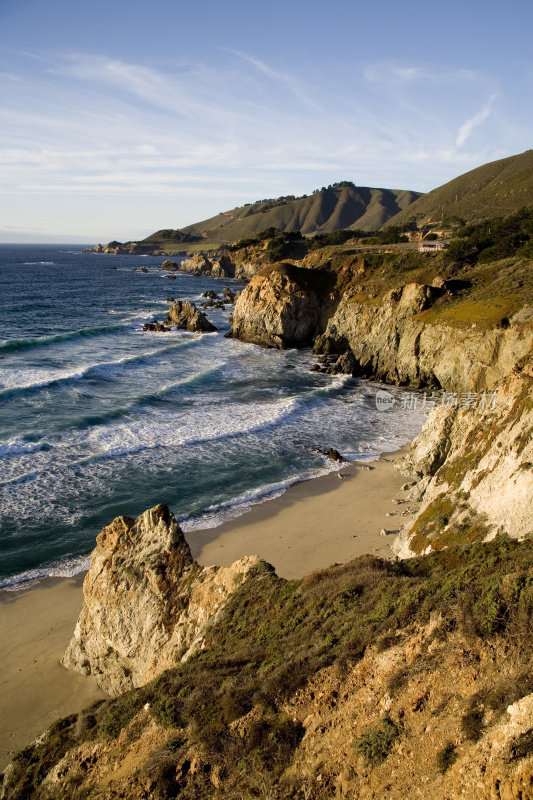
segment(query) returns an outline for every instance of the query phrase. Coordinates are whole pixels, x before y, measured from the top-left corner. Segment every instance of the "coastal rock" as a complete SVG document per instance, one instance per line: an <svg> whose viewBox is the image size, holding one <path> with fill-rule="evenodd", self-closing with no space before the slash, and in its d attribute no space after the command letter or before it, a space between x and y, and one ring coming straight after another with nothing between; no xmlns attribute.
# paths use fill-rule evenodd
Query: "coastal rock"
<svg viewBox="0 0 533 800"><path fill-rule="evenodd" d="M180 270L187 272L194 275L210 275L212 268L212 261L203 253L199 252L193 256L181 262L180 266Z"/></svg>
<svg viewBox="0 0 533 800"><path fill-rule="evenodd" d="M196 308L195 304L188 301L175 301L170 307L168 315L163 324L169 327L173 326L191 332L216 332L217 328L213 325L209 321L203 312L201 312Z"/></svg>
<svg viewBox="0 0 533 800"><path fill-rule="evenodd" d="M186 659L202 645L205 633L233 591L246 579L259 560L256 556L245 557L228 568L202 567L194 561L182 532L175 518L166 506L158 505L136 518L118 517L98 535L89 570L84 581L84 603L71 641L62 660L64 666L87 675L94 675L102 688L113 695L144 684L164 670Z"/></svg>
<svg viewBox="0 0 533 800"><path fill-rule="evenodd" d="M223 291L223 296L227 303L232 304L235 302L236 295L235 294L230 288L229 286L226 286Z"/></svg>
<svg viewBox="0 0 533 800"><path fill-rule="evenodd" d="M214 291L212 290L208 290L204 292L200 295L204 298L208 299L215 300L219 299L219 295Z"/></svg>
<svg viewBox="0 0 533 800"><path fill-rule="evenodd" d="M315 336L325 309L323 298L330 283L330 275L324 270L314 270L302 268L288 263L281 263L263 270L253 278L236 301L231 330L231 335L240 340L278 349L304 346L310 344Z"/></svg>
<svg viewBox="0 0 533 800"><path fill-rule="evenodd" d="M173 260L168 259L164 261L163 262L161 266L161 270L169 271L174 272L174 271L178 271L179 268L177 262L173 261Z"/></svg>
<svg viewBox="0 0 533 800"><path fill-rule="evenodd" d="M533 326L512 319L508 328L492 327L488 330L447 325L443 322L428 322L420 315L432 306L444 290L434 287L411 283L389 292L377 302L374 298L345 294L328 321L323 335L315 341L315 352L330 353L351 352L357 364L357 374L399 385L434 388L463 392L493 389L503 378L511 373L515 364L533 350Z"/></svg>
<svg viewBox="0 0 533 800"><path fill-rule="evenodd" d="M492 393L481 393L474 407L437 408L432 411L422 431L412 444L409 453L398 465L403 473L418 480L409 495L423 502L414 521L400 535L392 548L401 558L441 549L451 544L467 544L476 540L488 540L501 532L518 539L533 534L533 358L521 364L520 374L507 379Z"/></svg>
<svg viewBox="0 0 533 800"><path fill-rule="evenodd" d="M142 330L146 332L170 332L170 327L156 320L154 320L144 324Z"/></svg>
<svg viewBox="0 0 533 800"><path fill-rule="evenodd" d="M331 460L337 462L344 462L345 459L343 457L339 452L339 451L332 447L326 450L316 447L315 450L317 452Z"/></svg>
<svg viewBox="0 0 533 800"><path fill-rule="evenodd" d="M198 252L193 256L181 262L179 269L194 275L207 275L219 278L231 278L235 277L235 267L230 257L224 253L215 257L210 257L202 252Z"/></svg>

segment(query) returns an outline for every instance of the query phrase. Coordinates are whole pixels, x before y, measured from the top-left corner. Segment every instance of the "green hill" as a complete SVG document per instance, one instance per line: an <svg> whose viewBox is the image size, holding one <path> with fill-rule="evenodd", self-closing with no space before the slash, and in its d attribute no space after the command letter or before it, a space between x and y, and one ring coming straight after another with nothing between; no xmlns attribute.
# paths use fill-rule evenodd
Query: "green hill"
<svg viewBox="0 0 533 800"><path fill-rule="evenodd" d="M352 182L341 182L318 190L307 196L298 197L290 196L260 201L231 210L182 229L182 233L201 237L206 240L229 243L269 228L275 228L281 231L300 231L304 234L319 232L327 233L340 229L355 228L368 231L378 229L401 210L405 209L419 197L419 193L412 191L357 187Z"/></svg>
<svg viewBox="0 0 533 800"><path fill-rule="evenodd" d="M512 213L525 206L533 205L533 150L529 150L524 153L489 163L466 173L418 198L414 203L397 214L386 224L399 225L405 224L414 218L419 226L431 222L452 223L458 219L465 222L472 222Z"/></svg>

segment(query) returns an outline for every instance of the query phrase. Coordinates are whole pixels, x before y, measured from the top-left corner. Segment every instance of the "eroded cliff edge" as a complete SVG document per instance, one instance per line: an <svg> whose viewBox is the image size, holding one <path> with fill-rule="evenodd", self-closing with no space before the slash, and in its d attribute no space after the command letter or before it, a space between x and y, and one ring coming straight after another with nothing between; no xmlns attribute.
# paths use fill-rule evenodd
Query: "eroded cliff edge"
<svg viewBox="0 0 533 800"><path fill-rule="evenodd" d="M333 373L346 373L402 386L409 390L425 390L436 407L400 468L417 482L410 496L422 503L415 523L401 533L394 547L401 558L428 552L455 543L466 544L504 532L517 539L533 533L533 300L531 263L525 260L462 268L435 259L376 257L372 263L358 254L333 254L329 252L297 266L286 262L262 269L250 282L236 302L231 335L267 347L312 346L320 361L314 368Z"/></svg>
<svg viewBox="0 0 533 800"><path fill-rule="evenodd" d="M255 556L245 557L228 568L202 567L192 559L189 547L175 518L166 506L160 505L144 512L139 518L118 517L98 535L89 570L84 581L84 603L71 641L62 660L64 667L95 676L100 686L112 695L143 685L163 671L190 657L197 649L202 647L207 630L236 587L250 575L250 571L260 560Z"/></svg>

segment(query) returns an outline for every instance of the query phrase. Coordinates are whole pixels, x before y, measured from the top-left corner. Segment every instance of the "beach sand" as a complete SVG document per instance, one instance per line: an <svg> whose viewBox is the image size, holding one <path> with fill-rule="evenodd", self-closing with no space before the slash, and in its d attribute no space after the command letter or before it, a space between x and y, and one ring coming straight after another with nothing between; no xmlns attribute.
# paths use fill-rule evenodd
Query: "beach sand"
<svg viewBox="0 0 533 800"><path fill-rule="evenodd" d="M38 588L19 594L0 592L0 664L0 771L10 761L10 751L16 751L26 746L58 718L78 711L105 695L97 686L95 680L67 671L58 663L72 634L82 603L82 579L44 580Z"/></svg>
<svg viewBox="0 0 533 800"><path fill-rule="evenodd" d="M347 561L367 552L386 558L394 557L390 548L394 533L410 518L401 515L411 504L394 504L393 500L405 497L401 487L405 480L392 464L402 454L402 450L365 465L354 463L347 464L343 471L293 485L280 497L255 506L245 515L213 529L188 533L186 537L194 556L201 564L226 566L245 555L257 554L273 565L280 576L287 578L301 577L316 569ZM77 711L104 695L93 680L66 670L58 663L72 634L82 603L82 576L74 579L44 581L38 588L20 594L0 593L0 629L2 633L0 649L2 668L0 683L0 770L9 762L10 752L26 746L57 718ZM380 529L386 529L388 535L380 535ZM387 511L395 515L386 517Z"/></svg>
<svg viewBox="0 0 533 800"><path fill-rule="evenodd" d="M213 529L194 531L186 535L193 555L202 565L228 566L244 555L256 554L273 565L280 576L289 579L301 577L316 569L325 568L334 563L343 563L365 553L371 553L387 559L393 556L390 546L396 531L408 520L400 514L413 504L393 505L393 499L402 499L406 494L400 490L406 480L393 465L407 451L407 446L394 453L384 454L380 460L367 463L351 462L341 472L294 484L281 497L253 506L249 513ZM383 528L389 535L379 535ZM395 515L386 517L387 511Z"/></svg>

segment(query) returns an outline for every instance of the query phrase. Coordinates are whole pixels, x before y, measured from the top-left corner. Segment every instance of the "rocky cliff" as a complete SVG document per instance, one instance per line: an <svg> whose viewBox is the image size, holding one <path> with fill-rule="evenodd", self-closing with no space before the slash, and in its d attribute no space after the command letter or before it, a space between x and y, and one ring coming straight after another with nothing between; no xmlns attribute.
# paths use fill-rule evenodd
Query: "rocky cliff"
<svg viewBox="0 0 533 800"><path fill-rule="evenodd" d="M331 274L324 270L311 271L288 263L281 263L264 269L253 278L236 301L232 322L231 334L234 338L278 349L303 346L310 344L322 325L329 308L328 291L333 281Z"/></svg>
<svg viewBox="0 0 533 800"><path fill-rule="evenodd" d="M299 280L293 280L281 265L259 273L241 293L234 310L232 336L270 347L305 346L314 341L314 352L323 356L315 369L371 378L417 390L424 389L437 406L403 466L418 481L412 495L423 504L413 526L402 533L395 548L402 557L442 548L452 542L467 543L503 532L518 538L533 533L533 483L531 354L533 350L533 312L530 263L523 260L460 270L440 262L391 262L399 268L393 273L382 255L369 267L360 256L335 264L328 258L329 270L324 270L323 261L308 267L290 267ZM316 293L309 279L319 273L334 276L328 292ZM447 268L451 275L438 275Z"/></svg>
<svg viewBox="0 0 533 800"><path fill-rule="evenodd" d="M505 377L511 373L517 362L533 350L533 328L529 313L525 316L523 308L505 322L505 326L477 327L476 322L468 326L455 327L439 320L438 314L432 319L423 314L445 293L437 287L409 282L376 298L347 292L328 321L324 333L315 345L316 350L334 353L351 352L357 364L356 374L404 386L442 388L448 391L463 392L492 389Z"/></svg>
<svg viewBox="0 0 533 800"><path fill-rule="evenodd" d="M401 470L416 480L410 496L423 502L414 524L404 529L393 546L400 557L407 557L446 547L453 543L467 544L478 539L487 540L499 533L505 532L517 538L533 535L533 359L529 357L517 365L516 373L502 382L495 392L481 395L482 401L473 407L439 407L432 411L422 432L412 443L409 454L400 465Z"/></svg>
<svg viewBox="0 0 533 800"><path fill-rule="evenodd" d="M173 515L165 505L159 505L145 512L139 518L118 517L98 535L91 559L91 565L84 582L84 603L71 641L62 660L64 666L82 673L94 675L103 689L114 696L135 686L141 686L164 670L187 658L202 645L206 632L229 597L258 561L257 557L244 558L228 568L202 568L193 560L184 537Z"/></svg>
<svg viewBox="0 0 533 800"><path fill-rule="evenodd" d="M520 543L499 536L491 542L466 548L454 546L430 556L393 563L368 556L312 574L301 581L282 581L261 561L246 573L249 579L230 581L233 589L208 625L202 616L204 645L185 663L178 663L145 685L60 721L16 757L6 771L0 794L6 800L82 800L88 796L100 800L161 800L178 797L190 800L269 797L279 800L328 800L332 798L452 800L526 800L533 795L533 680L530 668L533 596L533 546L531 540ZM149 616L160 598L161 571L153 568L152 540L172 552L181 538L167 511L160 506L138 519L151 535L143 539L151 589L143 582L140 597ZM93 558L92 579L98 583L100 572L121 583L129 580L130 558L99 541L100 556ZM165 630L152 630L141 614L131 620L144 629L146 643L138 643L148 661ZM202 585L197 567L180 552L181 574L190 569L190 586L181 598L212 582L208 570ZM116 615L118 598L130 606L127 588L112 587L102 597ZM100 649L114 650L115 642L95 618L92 628L102 641ZM105 537L122 538L125 523L121 522ZM213 595L206 587L204 601Z"/></svg>

